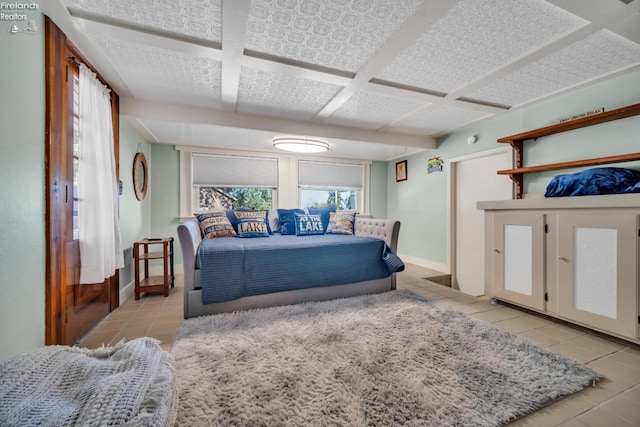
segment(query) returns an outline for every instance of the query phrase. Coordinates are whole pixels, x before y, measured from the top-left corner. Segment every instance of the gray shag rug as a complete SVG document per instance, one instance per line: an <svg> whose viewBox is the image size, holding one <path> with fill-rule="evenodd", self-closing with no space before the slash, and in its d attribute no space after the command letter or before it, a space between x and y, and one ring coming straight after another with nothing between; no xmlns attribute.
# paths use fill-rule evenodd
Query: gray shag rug
<svg viewBox="0 0 640 427"><path fill-rule="evenodd" d="M183 426L208 425L225 426L500 426L541 408L562 397L584 389L601 378L600 374L573 360L535 345L521 338L407 291L393 291L382 294L208 316L184 320L171 350L175 358L180 399L177 424Z"/></svg>

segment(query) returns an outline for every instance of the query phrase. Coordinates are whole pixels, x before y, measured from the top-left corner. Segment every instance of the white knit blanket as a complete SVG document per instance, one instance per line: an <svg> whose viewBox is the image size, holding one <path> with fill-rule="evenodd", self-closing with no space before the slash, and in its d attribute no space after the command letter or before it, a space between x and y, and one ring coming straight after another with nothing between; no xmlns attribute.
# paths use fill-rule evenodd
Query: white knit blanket
<svg viewBox="0 0 640 427"><path fill-rule="evenodd" d="M174 424L177 411L177 390L173 357L159 347L159 342L151 338L140 338L127 342L122 341L113 347L103 347L93 350L64 346L51 346L43 347L0 363L0 426L168 426Z"/></svg>

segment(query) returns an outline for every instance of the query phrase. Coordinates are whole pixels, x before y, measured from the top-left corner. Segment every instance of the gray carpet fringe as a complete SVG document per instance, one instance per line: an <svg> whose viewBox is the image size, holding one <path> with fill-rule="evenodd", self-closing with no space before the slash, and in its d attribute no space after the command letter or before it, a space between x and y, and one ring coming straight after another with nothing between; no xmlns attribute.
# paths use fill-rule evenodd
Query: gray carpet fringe
<svg viewBox="0 0 640 427"><path fill-rule="evenodd" d="M391 291L383 294L201 317L184 321L172 348L176 363L180 397L177 425L252 426L501 426L541 408L563 397L581 390L602 378L597 372L565 356L540 347L509 333L407 291Z"/></svg>

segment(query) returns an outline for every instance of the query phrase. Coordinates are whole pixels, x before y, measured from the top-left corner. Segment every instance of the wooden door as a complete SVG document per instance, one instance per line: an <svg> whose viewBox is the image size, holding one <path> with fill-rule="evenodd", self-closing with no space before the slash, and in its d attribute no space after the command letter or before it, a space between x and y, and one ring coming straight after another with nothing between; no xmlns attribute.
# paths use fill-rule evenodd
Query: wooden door
<svg viewBox="0 0 640 427"><path fill-rule="evenodd" d="M74 58L88 64L51 20L46 19L47 103L46 123L47 189L47 227L46 344L74 344L88 332L113 309L118 306L118 273L102 283L79 285L81 263L78 237L78 225L77 175L79 142L78 135L79 116L78 111L78 65ZM112 91L112 104L114 125L119 120L116 94ZM117 141L118 127L114 126L115 143L114 147L117 165L118 146Z"/></svg>

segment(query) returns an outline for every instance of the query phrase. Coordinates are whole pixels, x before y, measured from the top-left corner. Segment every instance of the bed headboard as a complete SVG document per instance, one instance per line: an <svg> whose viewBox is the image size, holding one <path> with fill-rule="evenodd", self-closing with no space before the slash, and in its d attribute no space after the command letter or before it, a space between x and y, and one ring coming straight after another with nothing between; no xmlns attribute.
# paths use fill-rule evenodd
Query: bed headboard
<svg viewBox="0 0 640 427"><path fill-rule="evenodd" d="M362 236L375 237L384 240L392 251L396 254L397 250L398 237L400 226L400 221L387 219L381 219L356 217L355 224L355 236Z"/></svg>

